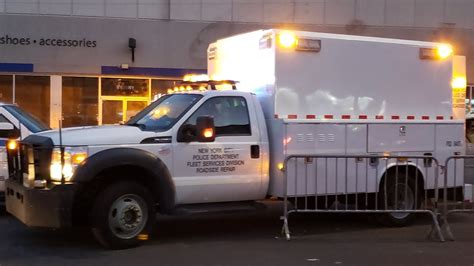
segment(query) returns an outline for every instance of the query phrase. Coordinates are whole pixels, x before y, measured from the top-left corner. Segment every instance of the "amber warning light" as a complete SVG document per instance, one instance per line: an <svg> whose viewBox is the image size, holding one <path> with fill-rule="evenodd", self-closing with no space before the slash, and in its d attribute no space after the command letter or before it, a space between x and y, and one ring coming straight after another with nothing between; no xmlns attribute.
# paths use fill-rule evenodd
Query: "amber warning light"
<svg viewBox="0 0 474 266"><path fill-rule="evenodd" d="M278 42L281 47L288 49L293 49L297 51L316 52L320 52L321 50L321 41L322 40L303 37L299 38L294 33L290 32L281 32L277 37Z"/></svg>
<svg viewBox="0 0 474 266"><path fill-rule="evenodd" d="M16 150L18 146L17 141L15 140L9 140L7 144L7 148L10 150Z"/></svg>
<svg viewBox="0 0 474 266"><path fill-rule="evenodd" d="M289 32L282 32L282 33L278 35L278 41L280 45L281 46L287 48L291 48L296 46L298 42L298 41L296 37L293 33Z"/></svg>
<svg viewBox="0 0 474 266"><path fill-rule="evenodd" d="M205 138L212 138L214 136L214 132L213 128L208 128L204 129L204 130L203 134Z"/></svg>
<svg viewBox="0 0 474 266"><path fill-rule="evenodd" d="M439 60L446 59L452 55L454 50L453 51L453 47L449 44L439 44L437 47L433 48L420 48L419 55L420 59L425 60Z"/></svg>

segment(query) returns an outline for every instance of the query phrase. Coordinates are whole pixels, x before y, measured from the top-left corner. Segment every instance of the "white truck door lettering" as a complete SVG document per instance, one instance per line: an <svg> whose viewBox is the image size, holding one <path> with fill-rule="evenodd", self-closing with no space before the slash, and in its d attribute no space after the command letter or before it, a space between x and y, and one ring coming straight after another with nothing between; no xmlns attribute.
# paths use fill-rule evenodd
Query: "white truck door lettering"
<svg viewBox="0 0 474 266"><path fill-rule="evenodd" d="M260 189L261 179L260 164L261 158L251 158L251 145L259 145L259 137L251 132L251 124L247 101L244 97L236 96L220 96L211 98L201 105L187 120L184 124L195 125L198 116L213 116L217 136L214 142L206 143L193 142L189 143L175 143L174 148L174 177L180 203L212 202L254 199Z"/></svg>

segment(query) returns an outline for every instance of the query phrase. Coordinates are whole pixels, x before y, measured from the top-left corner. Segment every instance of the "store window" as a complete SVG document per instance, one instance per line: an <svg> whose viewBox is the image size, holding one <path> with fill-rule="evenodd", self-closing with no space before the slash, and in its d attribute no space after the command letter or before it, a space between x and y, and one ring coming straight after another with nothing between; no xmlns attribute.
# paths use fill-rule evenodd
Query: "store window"
<svg viewBox="0 0 474 266"><path fill-rule="evenodd" d="M162 96L168 94L168 91L179 85L180 81L176 80L152 80L151 85L151 101L155 101L156 100Z"/></svg>
<svg viewBox="0 0 474 266"><path fill-rule="evenodd" d="M26 76L16 75L15 78L15 101L19 106L25 110L38 118L43 122L48 125L50 124L50 76Z"/></svg>
<svg viewBox="0 0 474 266"><path fill-rule="evenodd" d="M98 78L86 77L62 77L62 105L63 127L83 126L94 125L98 125Z"/></svg>
<svg viewBox="0 0 474 266"><path fill-rule="evenodd" d="M101 78L102 83L101 92L102 96L116 96L147 97L149 96L148 91L148 85L149 79L136 79L114 78Z"/></svg>
<svg viewBox="0 0 474 266"><path fill-rule="evenodd" d="M12 103L13 101L13 76L11 75L0 75L0 102L5 103Z"/></svg>

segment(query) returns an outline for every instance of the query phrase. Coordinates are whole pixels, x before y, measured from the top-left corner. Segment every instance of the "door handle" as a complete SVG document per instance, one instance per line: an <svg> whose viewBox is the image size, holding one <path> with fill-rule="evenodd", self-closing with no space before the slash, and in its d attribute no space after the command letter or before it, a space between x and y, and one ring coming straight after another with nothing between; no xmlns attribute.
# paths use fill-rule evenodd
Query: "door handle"
<svg viewBox="0 0 474 266"><path fill-rule="evenodd" d="M260 158L260 150L259 145L251 145L250 150L251 148L251 158L257 159L255 158Z"/></svg>

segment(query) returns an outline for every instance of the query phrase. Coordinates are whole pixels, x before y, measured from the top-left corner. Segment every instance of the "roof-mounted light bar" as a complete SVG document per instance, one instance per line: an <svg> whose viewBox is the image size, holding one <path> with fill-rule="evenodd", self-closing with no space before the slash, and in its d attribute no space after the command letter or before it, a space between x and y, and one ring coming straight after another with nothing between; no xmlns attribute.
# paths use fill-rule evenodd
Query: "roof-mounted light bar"
<svg viewBox="0 0 474 266"><path fill-rule="evenodd" d="M224 85L230 85L232 88L232 90L236 90L236 84L238 83L237 81L229 80L207 80L203 81L184 81L180 82L179 86L185 86L185 87L189 86L202 88L203 87L207 88L211 90L217 90L217 86Z"/></svg>

